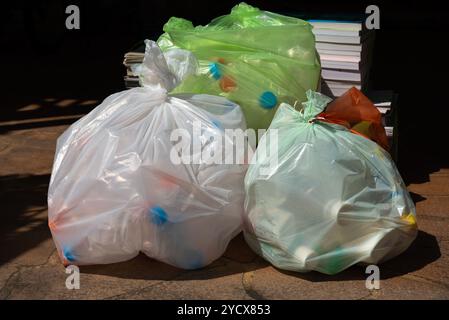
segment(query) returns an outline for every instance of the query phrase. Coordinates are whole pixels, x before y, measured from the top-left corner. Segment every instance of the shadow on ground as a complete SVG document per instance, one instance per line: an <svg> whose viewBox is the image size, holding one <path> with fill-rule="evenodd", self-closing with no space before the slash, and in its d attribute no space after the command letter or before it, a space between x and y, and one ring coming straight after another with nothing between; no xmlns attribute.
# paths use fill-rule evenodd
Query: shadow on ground
<svg viewBox="0 0 449 320"><path fill-rule="evenodd" d="M222 277L238 273L253 271L268 266L268 263L254 254L244 241L242 233L232 240L223 256L218 259L211 264L203 268L195 270L182 270L161 262L149 258L142 253L131 260L119 263L104 265L82 266L80 269L82 273L102 275L128 279L158 280L162 280L166 279L168 274L176 274L176 280L202 280Z"/></svg>
<svg viewBox="0 0 449 320"><path fill-rule="evenodd" d="M45 240L52 237L48 228L46 215L47 201L47 192L50 175L46 174L44 175L12 175L0 177L0 201L2 208L2 220L0 224L0 266L35 247Z"/></svg>
<svg viewBox="0 0 449 320"><path fill-rule="evenodd" d="M242 236L240 235L231 242L230 246L224 256L205 268L192 271L181 270L177 269L183 275L176 280L191 280L217 278L237 273L254 271L269 266L269 263L254 255L244 241ZM416 271L437 260L441 255L438 243L435 237L423 231L419 231L417 238L405 252L389 261L379 265L381 274L381 279L387 279L404 275ZM176 269L168 265L153 260L148 258L142 254L129 261L120 263L106 265L84 266L80 268L82 273L102 275L130 279L163 280L165 275ZM366 280L365 266L354 266L336 275L327 275L316 272L301 273L286 271L278 269L279 272L313 282L339 281ZM248 251L248 259L244 262L226 258L230 251L234 250L231 246L240 246L239 250L244 251ZM157 267L158 271L156 275L150 271Z"/></svg>

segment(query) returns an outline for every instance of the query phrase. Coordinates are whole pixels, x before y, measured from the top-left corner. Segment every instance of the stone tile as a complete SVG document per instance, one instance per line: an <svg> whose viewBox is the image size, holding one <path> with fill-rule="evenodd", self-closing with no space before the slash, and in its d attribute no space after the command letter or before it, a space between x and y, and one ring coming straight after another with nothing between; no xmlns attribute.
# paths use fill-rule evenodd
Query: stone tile
<svg viewBox="0 0 449 320"><path fill-rule="evenodd" d="M424 279L431 280L432 282L441 284L445 286L449 289L449 274L448 270L449 262L449 257L447 252L442 255L442 257L434 262L429 264L423 268L415 272L411 273L411 275L414 275Z"/></svg>
<svg viewBox="0 0 449 320"><path fill-rule="evenodd" d="M449 179L447 174L437 174L429 176L430 181L418 184L412 184L408 185L408 190L414 193L416 193L422 196L442 196L449 195L449 186L448 179Z"/></svg>
<svg viewBox="0 0 449 320"><path fill-rule="evenodd" d="M439 243L430 241L428 239L422 240L418 237L415 243L403 254L381 265L380 264L381 276L382 279L400 276L404 276L408 275L428 280L434 283L449 287L449 274L448 270L449 260L449 242L445 241Z"/></svg>
<svg viewBox="0 0 449 320"><path fill-rule="evenodd" d="M5 264L1 266L0 271L0 297L1 299L2 289L5 285L6 285L9 280L13 275L13 274L19 270L19 267L13 264L12 264L8 263L10 264Z"/></svg>
<svg viewBox="0 0 449 320"><path fill-rule="evenodd" d="M33 266L42 265L47 263L49 259L56 250L54 245L52 239L47 239L40 243L36 246L24 252L13 259L9 262L22 266Z"/></svg>
<svg viewBox="0 0 449 320"><path fill-rule="evenodd" d="M50 266L57 266L62 265L62 262L60 258L56 249L55 247L55 249L50 256L47 261L47 265Z"/></svg>
<svg viewBox="0 0 449 320"><path fill-rule="evenodd" d="M435 216L428 216L424 215L420 216L418 213L417 225L418 223L418 229L436 237L440 241L444 241L449 240L449 219L439 217Z"/></svg>
<svg viewBox="0 0 449 320"><path fill-rule="evenodd" d="M54 156L54 152L49 150L23 146L13 146L8 154L2 155L0 162L0 175L19 174L29 174L31 171L34 174L40 174L49 173L51 169Z"/></svg>
<svg viewBox="0 0 449 320"><path fill-rule="evenodd" d="M415 204L418 215L418 217L425 215L425 216L429 216L441 218L445 218L449 219L449 195L445 196L429 196L420 201Z"/></svg>
<svg viewBox="0 0 449 320"><path fill-rule="evenodd" d="M306 299L362 299L371 293L365 288L365 277L364 268L358 267L351 268L337 275L329 276L315 272L305 273L282 272L270 266L253 272L249 272L245 274L247 290L260 299L297 299L301 300Z"/></svg>
<svg viewBox="0 0 449 320"><path fill-rule="evenodd" d="M9 154L14 146L16 145L12 139L8 139L8 138L4 136L0 136L0 154L2 157L3 158ZM19 140L15 143L20 144L23 142Z"/></svg>
<svg viewBox="0 0 449 320"><path fill-rule="evenodd" d="M23 174L36 174L49 173L51 169L54 156L54 152L56 145L56 139L68 126L58 126L56 127L48 127L35 130L28 130L14 131L8 134L0 136L0 166L0 175Z"/></svg>
<svg viewBox="0 0 449 320"><path fill-rule="evenodd" d="M434 299L449 299L449 289L444 286L411 276L406 276L404 277L397 277L380 281L380 290L371 290L371 295L366 299L379 299L402 300L411 300Z"/></svg>
<svg viewBox="0 0 449 320"><path fill-rule="evenodd" d="M7 139L12 143L17 146L25 146L31 148L41 149L54 150L56 146L56 140L59 135L66 129L66 125L62 127L59 127L59 130L52 129L52 127L48 127L37 130L26 130L14 131L6 136L2 136L2 139Z"/></svg>
<svg viewBox="0 0 449 320"><path fill-rule="evenodd" d="M437 175L441 176L445 176L449 178L449 168L440 168L436 171L431 173L431 176L435 176Z"/></svg>
<svg viewBox="0 0 449 320"><path fill-rule="evenodd" d="M68 290L65 285L66 280L69 275L65 273L65 267L61 264L49 264L42 266L27 268L23 268L10 279L8 283L3 289L0 298L5 299L105 299L110 297L123 295L129 292L136 292L142 288L149 287L165 280L170 279L181 274L183 271L162 264L150 259L144 260L137 258L127 262L102 266L80 267L80 290Z"/></svg>
<svg viewBox="0 0 449 320"><path fill-rule="evenodd" d="M7 295L2 298L11 299L98 299L105 298L111 295L124 293L128 290L138 288L140 281L125 281L121 279L111 277L96 275L87 275L81 274L80 281L80 290L68 290L65 285L67 275L63 266L61 264L59 267L53 266L38 267L22 270L9 282L6 288ZM143 285L145 281L141 280L139 285Z"/></svg>
<svg viewBox="0 0 449 320"><path fill-rule="evenodd" d="M218 278L200 281L201 280L169 281L165 281L150 287L146 287L141 290L120 296L119 299L152 300L206 300L210 299L221 300L246 300L251 298L246 293L242 285L242 274L235 274Z"/></svg>
<svg viewBox="0 0 449 320"><path fill-rule="evenodd" d="M116 297L118 299L196 299L200 300L211 299L225 300L244 299L252 299L246 291L242 281L243 274L247 267L243 267L239 263L229 262L221 266L211 268L207 268L188 272L171 281L163 281L155 285L149 286L143 289L132 292Z"/></svg>
<svg viewBox="0 0 449 320"><path fill-rule="evenodd" d="M110 264L86 266L81 266L80 270L82 274L101 275L123 279L127 279L148 280L152 281L157 280L169 280L186 272L186 271L155 260L148 257L143 254L139 254L138 256L131 260L118 263Z"/></svg>
<svg viewBox="0 0 449 320"><path fill-rule="evenodd" d="M11 277L6 285L2 289L0 293L0 299L43 299L47 296L53 294L55 286L58 283L64 286L64 270L62 266L58 273L55 268L42 267L26 268L22 268Z"/></svg>

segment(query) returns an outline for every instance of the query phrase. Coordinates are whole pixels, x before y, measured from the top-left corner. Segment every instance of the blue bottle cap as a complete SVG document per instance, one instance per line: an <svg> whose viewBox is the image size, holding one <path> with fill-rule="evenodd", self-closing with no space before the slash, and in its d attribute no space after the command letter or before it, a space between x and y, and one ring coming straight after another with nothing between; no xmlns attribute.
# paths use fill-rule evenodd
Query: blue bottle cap
<svg viewBox="0 0 449 320"><path fill-rule="evenodd" d="M277 102L277 98L275 94L270 91L266 91L262 93L259 99L259 102L262 107L268 109L270 109L276 106Z"/></svg>
<svg viewBox="0 0 449 320"><path fill-rule="evenodd" d="M168 220L168 216L165 210L162 208L158 206L153 206L155 207L150 208L149 212L150 216L150 219L152 223L158 226L164 225Z"/></svg>
<svg viewBox="0 0 449 320"><path fill-rule="evenodd" d="M214 62L209 64L209 70L214 79L218 80L219 79L222 77L222 73L221 72L219 64Z"/></svg>
<svg viewBox="0 0 449 320"><path fill-rule="evenodd" d="M63 250L63 254L66 259L70 262L74 262L76 260L75 256L70 248L66 247L64 247Z"/></svg>

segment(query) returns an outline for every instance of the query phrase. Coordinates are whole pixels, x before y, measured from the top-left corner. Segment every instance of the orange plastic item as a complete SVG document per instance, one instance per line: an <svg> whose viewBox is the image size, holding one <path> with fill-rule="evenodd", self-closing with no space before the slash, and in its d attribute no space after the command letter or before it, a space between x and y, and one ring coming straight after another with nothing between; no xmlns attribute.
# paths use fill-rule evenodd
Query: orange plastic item
<svg viewBox="0 0 449 320"><path fill-rule="evenodd" d="M219 57L217 60L217 62L221 63L222 64L227 64L226 60L223 58Z"/></svg>
<svg viewBox="0 0 449 320"><path fill-rule="evenodd" d="M330 103L329 103L324 112L320 113L317 117L320 121L339 124L345 126L352 132L368 138L378 143L384 150L389 150L389 146L387 136L381 120L381 114L371 101L356 88L352 86L347 92Z"/></svg>
<svg viewBox="0 0 449 320"><path fill-rule="evenodd" d="M228 92L236 88L236 84L234 80L230 77L228 76L224 76L220 81L220 87L224 92Z"/></svg>
<svg viewBox="0 0 449 320"><path fill-rule="evenodd" d="M48 225L51 230L55 230L56 228L56 223L53 221L49 221Z"/></svg>

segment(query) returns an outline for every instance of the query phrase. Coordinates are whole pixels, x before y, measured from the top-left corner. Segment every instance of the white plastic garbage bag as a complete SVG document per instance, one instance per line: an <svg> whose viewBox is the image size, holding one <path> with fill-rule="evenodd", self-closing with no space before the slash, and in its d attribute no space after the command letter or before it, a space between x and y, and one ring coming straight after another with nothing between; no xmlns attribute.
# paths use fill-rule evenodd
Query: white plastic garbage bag
<svg viewBox="0 0 449 320"><path fill-rule="evenodd" d="M328 274L335 274L359 262L375 264L396 256L405 250L416 237L417 231L414 205L400 176L388 153L373 141L351 132L343 126L313 120L331 100L321 94L308 91L304 111L300 113L287 104L282 104L276 114L269 130L278 130L278 166L267 167L271 158L255 151L256 163L250 165L245 180L246 193L244 227L245 237L250 247L278 268L300 272L314 270ZM258 144L265 144L266 134Z"/></svg>
<svg viewBox="0 0 449 320"><path fill-rule="evenodd" d="M245 165L196 162L178 164L172 157L180 152L179 141L173 141L171 136L174 129L184 129L184 133L194 134L194 123L200 123L200 139L207 133L215 139L201 145L200 151L221 152L224 147L218 140L226 137L225 129L230 128L246 129L245 120L239 106L221 97L206 95L171 95L166 92L175 86L178 79L169 69L162 53L154 42L148 40L141 78L144 87L131 89L111 95L90 113L72 125L58 140L48 196L49 215L49 225L60 256L64 263L80 265L112 263L134 258L141 250L148 256L181 268L192 269L204 266L221 256L230 240L241 231L244 198L243 181L246 170ZM201 156L193 151L192 160Z"/></svg>

